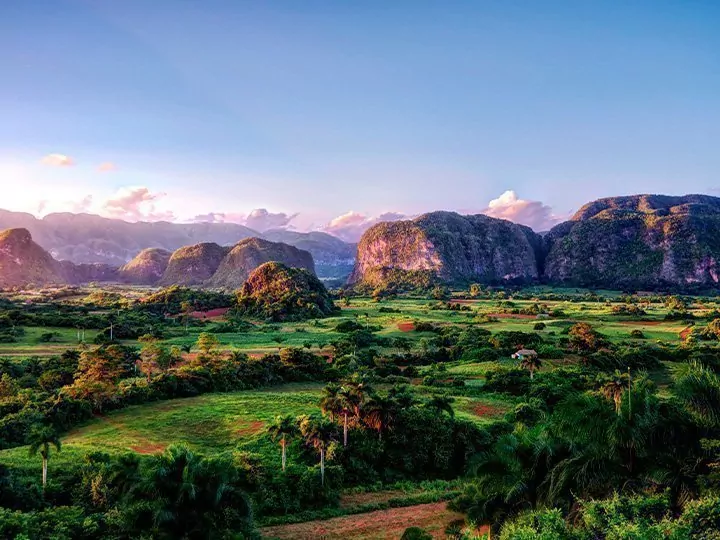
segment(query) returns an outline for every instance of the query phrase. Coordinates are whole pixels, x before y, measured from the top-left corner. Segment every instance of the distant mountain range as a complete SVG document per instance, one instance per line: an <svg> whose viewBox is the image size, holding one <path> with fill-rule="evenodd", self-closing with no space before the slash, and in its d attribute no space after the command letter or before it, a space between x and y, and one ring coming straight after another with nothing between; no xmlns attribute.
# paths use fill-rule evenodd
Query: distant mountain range
<svg viewBox="0 0 720 540"><path fill-rule="evenodd" d="M58 260L89 264L102 263L117 267L124 265L145 249L152 248L173 252L182 247L202 243L213 243L223 246L233 246L243 239L253 237L289 244L308 251L312 254L318 276L342 278L348 275L354 262L356 247L326 233L318 232L305 233L282 230L272 230L261 233L241 225L228 223L203 223L181 224L165 222L129 222L88 214L57 213L48 215L41 219L30 214L0 210L0 230L21 228L28 230L34 241Z"/></svg>
<svg viewBox="0 0 720 540"><path fill-rule="evenodd" d="M300 268L315 276L314 262L311 253L286 244L257 238L245 238L231 248L212 243L201 243L183 247L171 253L159 248L149 248L142 251L132 260L121 267L100 263L73 263L69 261L58 261L34 241L29 231L23 227L0 232L0 288L54 285L81 284L93 281L116 282L132 284L170 286L174 285L193 286L204 286L221 289L234 290L241 288L253 271L268 262L279 263L289 268Z"/></svg>
<svg viewBox="0 0 720 540"><path fill-rule="evenodd" d="M669 196L639 195L600 199L584 205L570 220L541 235L513 222L481 215L463 216L453 212L432 212L411 220L379 223L367 230L357 247L322 232L302 233L280 230L259 233L237 224L211 224L131 223L88 215L54 214L40 220L26 214L0 212L0 228L15 227L0 235L0 286L65 282L110 281L165 285L178 284L239 288L253 269L269 261L317 272L318 277L349 277L349 284L392 289L413 288L439 282L454 284L542 283L620 289L717 289L720 285L720 198L704 195Z"/></svg>

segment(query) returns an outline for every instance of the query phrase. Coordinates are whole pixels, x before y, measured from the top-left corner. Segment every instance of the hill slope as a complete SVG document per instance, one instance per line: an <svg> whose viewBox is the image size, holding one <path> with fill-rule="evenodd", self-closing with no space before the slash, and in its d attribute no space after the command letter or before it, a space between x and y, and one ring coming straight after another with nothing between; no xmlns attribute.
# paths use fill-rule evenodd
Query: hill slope
<svg viewBox="0 0 720 540"><path fill-rule="evenodd" d="M273 261L281 263L289 267L302 268L315 275L315 270L313 258L309 252L297 248L280 242L273 242L258 238L247 238L235 245L223 259L213 276L207 282L208 286L232 289L240 288L254 269L265 263Z"/></svg>
<svg viewBox="0 0 720 540"><path fill-rule="evenodd" d="M0 233L0 287L6 288L29 285L61 284L66 281L60 264L53 259L51 255L34 242L30 233L27 229L8 229Z"/></svg>
<svg viewBox="0 0 720 540"><path fill-rule="evenodd" d="M720 275L720 198L703 195L672 196L638 195L602 199L586 204L570 220L555 227L544 237L549 251L545 263L545 277L549 282L612 287L698 286L717 286Z"/></svg>
<svg viewBox="0 0 720 540"><path fill-rule="evenodd" d="M148 248L143 250L129 262L118 269L120 279L128 283L137 284L152 285L158 282L162 277L168 266L172 253L166 250L159 248Z"/></svg>
<svg viewBox="0 0 720 540"><path fill-rule="evenodd" d="M351 284L361 282L375 286L386 280L402 280L402 274L424 273L446 282L459 282L474 281L485 282L530 281L538 278L542 240L529 228L503 220L481 215L464 216L451 212L432 212L412 220L380 223L370 228L360 240L356 264L350 279Z"/></svg>
<svg viewBox="0 0 720 540"><path fill-rule="evenodd" d="M268 262L253 271L238 293L238 312L244 315L277 321L298 320L328 316L338 311L326 289L316 276L304 269L290 268L280 263Z"/></svg>
<svg viewBox="0 0 720 540"><path fill-rule="evenodd" d="M210 279L217 270L220 264L230 250L215 243L200 243L194 245L182 247L174 252L170 258L166 269L158 284L163 286L178 285L200 285Z"/></svg>

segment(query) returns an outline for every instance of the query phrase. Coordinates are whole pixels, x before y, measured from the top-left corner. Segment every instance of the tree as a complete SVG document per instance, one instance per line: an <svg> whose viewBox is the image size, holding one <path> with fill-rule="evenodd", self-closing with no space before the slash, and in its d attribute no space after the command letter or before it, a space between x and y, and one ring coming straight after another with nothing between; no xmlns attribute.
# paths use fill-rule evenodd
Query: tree
<svg viewBox="0 0 720 540"><path fill-rule="evenodd" d="M519 365L524 369L527 369L530 373L530 378L533 379L534 377L534 372L539 369L542 365L541 361L537 355L528 355L523 357Z"/></svg>
<svg viewBox="0 0 720 540"><path fill-rule="evenodd" d="M690 362L675 369L673 374L674 382L674 393L682 401L686 408L699 419L700 423L714 427L720 426L720 377L711 370L696 362Z"/></svg>
<svg viewBox="0 0 720 540"><path fill-rule="evenodd" d="M183 301L180 305L180 309L183 315L183 320L185 328L185 334L189 333L188 332L189 320L190 322L192 312L194 311L193 307L191 303L187 301Z"/></svg>
<svg viewBox="0 0 720 540"><path fill-rule="evenodd" d="M579 352L595 352L606 344L606 340L588 323L582 322L576 324L571 327L568 333L569 337L569 344L571 348Z"/></svg>
<svg viewBox="0 0 720 540"><path fill-rule="evenodd" d="M44 492L47 482L47 469L48 463L52 446L59 452L61 451L61 442L56 431L48 426L35 426L30 432L28 437L29 453L32 457L39 453L42 459L42 483Z"/></svg>
<svg viewBox="0 0 720 540"><path fill-rule="evenodd" d="M335 424L324 418L314 415L300 417L299 422L299 429L306 443L316 449L320 455L321 483L324 487L325 469L325 460L327 449L331 443L335 440Z"/></svg>
<svg viewBox="0 0 720 540"><path fill-rule="evenodd" d="M324 388L323 393L320 403L321 410L330 417L333 422L336 416L343 416L343 444L347 447L348 435L348 418L353 406L353 396L342 387L336 384L329 384Z"/></svg>
<svg viewBox="0 0 720 540"><path fill-rule="evenodd" d="M394 400L375 394L369 399L364 408L363 416L363 420L368 427L377 431L380 439L382 439L382 433L391 427L394 422L397 411L397 404Z"/></svg>
<svg viewBox="0 0 720 540"><path fill-rule="evenodd" d="M12 397L18 394L18 385L16 381L7 373L3 373L2 377L0 377L0 398Z"/></svg>
<svg viewBox="0 0 720 540"><path fill-rule="evenodd" d="M456 400L450 396L433 396L425 405L425 407L436 410L440 413L445 412L452 418L454 418L455 412L451 404Z"/></svg>
<svg viewBox="0 0 720 540"><path fill-rule="evenodd" d="M123 349L115 345L107 347L101 347L83 352L80 357L73 384L65 390L71 397L78 399L86 399L91 402L95 410L101 411L105 402L117 399L117 382L125 371L123 367L124 357Z"/></svg>
<svg viewBox="0 0 720 540"><path fill-rule="evenodd" d="M146 339L140 352L140 359L136 362L136 366L147 378L148 382L151 380L152 376L166 370L171 365L173 360L171 355L166 348L159 343L155 338Z"/></svg>
<svg viewBox="0 0 720 540"><path fill-rule="evenodd" d="M200 351L197 358L200 363L209 362L217 358L219 353L218 348L220 344L218 339L215 335L204 332L199 335L196 346Z"/></svg>
<svg viewBox="0 0 720 540"><path fill-rule="evenodd" d="M144 536L161 539L215 539L236 537L238 533L248 532L252 525L250 503L245 493L239 488L240 480L238 471L229 456L204 457L183 446L171 446L162 454L149 459L143 472L144 480L138 490L138 501L151 508L149 524L145 513L141 510L136 528L142 530Z"/></svg>
<svg viewBox="0 0 720 540"><path fill-rule="evenodd" d="M480 285L476 283L472 283L469 288L469 292L470 296L475 297L479 296L481 294L482 290L481 285Z"/></svg>
<svg viewBox="0 0 720 540"><path fill-rule="evenodd" d="M282 457L282 470L286 471L286 451L289 440L297 434L298 430L296 419L289 415L275 417L277 418L269 425L267 429L273 440L279 439L279 443L281 447Z"/></svg>
<svg viewBox="0 0 720 540"><path fill-rule="evenodd" d="M629 382L627 374L621 374L617 369L615 373L604 381L600 389L602 395L608 399L613 401L614 403L616 413L619 415L621 411L622 397L624 392L629 389Z"/></svg>

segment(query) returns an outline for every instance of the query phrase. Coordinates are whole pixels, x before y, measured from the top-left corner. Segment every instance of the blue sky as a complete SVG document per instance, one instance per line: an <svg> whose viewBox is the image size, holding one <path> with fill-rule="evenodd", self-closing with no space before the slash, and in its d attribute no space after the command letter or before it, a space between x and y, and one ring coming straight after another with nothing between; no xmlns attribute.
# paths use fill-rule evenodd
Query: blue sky
<svg viewBox="0 0 720 540"><path fill-rule="evenodd" d="M271 215L300 213L293 221L300 228L317 227L353 209L355 221L393 212L410 215L436 209L480 211L510 189L516 192L494 203L508 218L532 210L537 219L562 216L596 197L645 192L665 193L712 192L720 186L720 1L532 1L404 2L151 0L6 0L0 3L0 181L4 187L2 207L39 213L65 208L121 214L127 203L128 215L185 219L210 212L240 219L255 208L268 208ZM49 153L68 156L67 167L42 161Z"/></svg>

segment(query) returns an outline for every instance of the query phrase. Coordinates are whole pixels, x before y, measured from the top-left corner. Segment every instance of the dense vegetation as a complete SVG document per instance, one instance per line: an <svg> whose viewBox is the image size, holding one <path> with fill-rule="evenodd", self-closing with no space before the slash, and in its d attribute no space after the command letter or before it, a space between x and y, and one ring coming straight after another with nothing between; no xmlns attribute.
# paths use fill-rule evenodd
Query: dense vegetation
<svg viewBox="0 0 720 540"><path fill-rule="evenodd" d="M502 538L711 538L720 531L718 468L720 462L720 315L712 298L620 295L606 292L538 289L515 291L474 286L463 292L433 287L426 298L340 297L340 310L307 272L271 264L261 267L263 302L243 303L253 288L234 296L177 287L149 293L127 289L55 290L28 296L9 294L0 303L0 330L9 340L0 350L0 418L0 528L2 538L251 538L285 524L391 507L443 501L465 516L465 523L446 524L451 538L474 538L488 532ZM407 531L406 538L425 538L427 533L418 528ZM513 352L529 349L538 354L512 360ZM353 497L366 502L347 506Z"/></svg>

